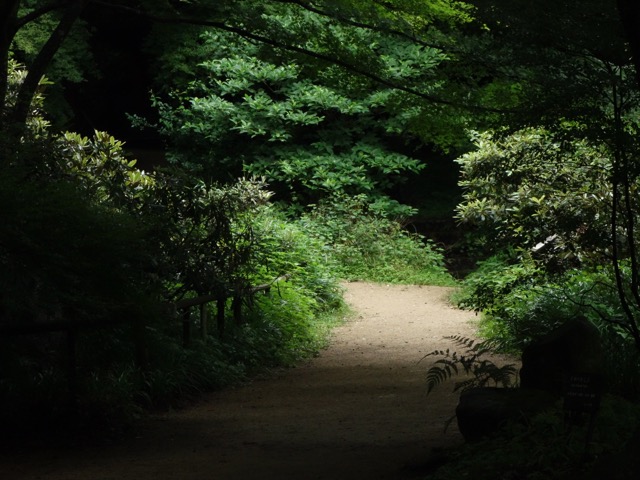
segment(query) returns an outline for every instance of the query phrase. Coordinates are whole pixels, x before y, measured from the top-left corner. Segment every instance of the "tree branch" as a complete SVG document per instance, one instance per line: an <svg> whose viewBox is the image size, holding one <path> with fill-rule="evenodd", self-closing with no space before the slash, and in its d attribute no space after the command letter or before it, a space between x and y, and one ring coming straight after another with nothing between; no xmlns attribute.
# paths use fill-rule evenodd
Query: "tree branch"
<svg viewBox="0 0 640 480"><path fill-rule="evenodd" d="M617 0L617 5L620 18L625 32L631 48L632 56L636 71L636 78L640 86L640 3L636 0Z"/></svg>
<svg viewBox="0 0 640 480"><path fill-rule="evenodd" d="M441 45L436 45L430 44L404 32L398 30L379 27L349 19L340 15L336 15L312 6L310 2L305 2L301 0L272 0L278 3L292 4L318 15L337 20L341 23L355 27L364 29L380 33L390 34L410 41L425 47L438 49L443 51L446 49Z"/></svg>
<svg viewBox="0 0 640 480"><path fill-rule="evenodd" d="M27 75L23 83L20 88L15 105L11 114L11 120L19 124L25 123L28 117L31 103L41 80L53 57L58 50L86 5L91 0L75 0L69 4L60 21L31 64Z"/></svg>
<svg viewBox="0 0 640 480"><path fill-rule="evenodd" d="M20 0L7 0L0 4L0 132L3 129L8 90L9 49L17 30L15 26L17 17Z"/></svg>
<svg viewBox="0 0 640 480"><path fill-rule="evenodd" d="M136 14L158 23L179 24L184 24L210 27L233 33L247 39L283 50L297 53L341 67L348 71L373 81L379 84L395 90L401 91L436 104L449 106L462 109L489 113L508 114L516 113L514 111L456 102L430 95L410 87L395 83L380 76L369 72L362 68L340 59L299 46L286 44L260 34L254 33L242 28L228 25L222 22L184 17L168 17L144 12L135 8L121 5L115 5L108 2L97 0L91 0L95 3Z"/></svg>
<svg viewBox="0 0 640 480"><path fill-rule="evenodd" d="M59 8L66 2L63 1L52 1L51 3L33 11L23 16L18 18L16 25L16 30L18 30L27 24L50 12Z"/></svg>

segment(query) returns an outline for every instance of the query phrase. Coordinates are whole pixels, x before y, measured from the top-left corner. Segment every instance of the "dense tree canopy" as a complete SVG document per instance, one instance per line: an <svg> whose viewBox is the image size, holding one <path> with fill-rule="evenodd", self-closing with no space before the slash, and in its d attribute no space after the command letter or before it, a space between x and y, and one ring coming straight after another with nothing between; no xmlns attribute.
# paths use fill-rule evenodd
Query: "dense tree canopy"
<svg viewBox="0 0 640 480"><path fill-rule="evenodd" d="M422 148L458 152L468 147L466 130L515 131L524 127L544 126L567 139L567 145L588 141L609 150L612 160L613 199L611 241L617 246L622 229L633 229L633 202L628 201L634 181L638 97L635 26L639 13L630 1L592 0L576 7L573 2L406 1L389 3L362 0L322 1L222 1L161 2L12 0L3 3L0 45L0 96L3 100L2 132L26 122L45 72L60 86L86 81L102 73L95 71L96 42L91 33L105 27L98 14L103 12L108 20L126 19L140 26L138 39L156 72L151 88L158 118L148 120L166 138L171 161L201 174L205 180L228 180L243 174L264 175L286 200L309 204L331 195L363 193L394 208L386 196L393 185L423 169L428 160L415 153ZM12 92L8 83L10 56L26 65L24 77ZM635 258L633 244L623 250Z"/></svg>

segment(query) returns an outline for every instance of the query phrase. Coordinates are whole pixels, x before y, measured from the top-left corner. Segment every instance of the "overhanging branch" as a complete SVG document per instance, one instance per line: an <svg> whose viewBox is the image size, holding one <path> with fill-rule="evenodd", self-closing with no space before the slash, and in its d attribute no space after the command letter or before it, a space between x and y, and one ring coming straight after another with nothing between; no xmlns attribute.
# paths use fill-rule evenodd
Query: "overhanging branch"
<svg viewBox="0 0 640 480"><path fill-rule="evenodd" d="M311 2L305 2L301 0L272 0L278 3L292 4L317 15L337 20L341 23L355 27L364 29L380 33L388 34L408 40L424 47L433 48L443 50L446 48L441 45L430 44L404 32L390 28L383 28L353 20L340 15L334 15L311 5Z"/></svg>
<svg viewBox="0 0 640 480"><path fill-rule="evenodd" d="M122 5L113 4L99 0L92 0L93 4L98 4L125 11L141 16L157 23L176 24L183 24L209 27L232 33L247 39L283 50L300 54L335 65L339 66L350 72L358 75L391 89L400 91L433 103L468 110L488 113L509 114L517 113L509 110L487 107L479 105L455 102L428 94L414 88L399 84L367 71L348 62L323 53L313 51L306 48L281 42L257 33L251 32L246 29L211 20L183 17L172 17L157 15L142 11L136 8Z"/></svg>
<svg viewBox="0 0 640 480"><path fill-rule="evenodd" d="M53 57L67 36L89 0L75 0L70 2L58 24L36 56L34 60L29 67L27 75L18 93L15 106L11 114L12 120L19 124L24 124L29 114L30 106L36 91L43 76Z"/></svg>
<svg viewBox="0 0 640 480"><path fill-rule="evenodd" d="M59 8L64 5L65 1L52 1L52 2L28 13L23 16L18 18L16 25L16 30L18 30L27 24L37 19L42 16Z"/></svg>

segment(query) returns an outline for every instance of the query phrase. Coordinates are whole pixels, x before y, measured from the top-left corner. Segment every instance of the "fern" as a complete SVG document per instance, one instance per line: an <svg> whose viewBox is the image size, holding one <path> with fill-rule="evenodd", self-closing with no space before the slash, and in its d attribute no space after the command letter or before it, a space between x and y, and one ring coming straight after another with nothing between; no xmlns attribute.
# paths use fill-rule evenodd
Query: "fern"
<svg viewBox="0 0 640 480"><path fill-rule="evenodd" d="M429 356L435 356L444 357L437 359L427 372L427 392L431 393L433 389L455 376L462 373L472 377L455 383L454 391L463 391L473 388L490 385L499 386L506 388L514 386L517 375L517 367L513 364L499 366L490 360L482 357L493 352L491 342L477 342L473 339L460 336L449 336L444 338L450 340L464 348L463 354L448 350L436 350L424 356L423 359Z"/></svg>

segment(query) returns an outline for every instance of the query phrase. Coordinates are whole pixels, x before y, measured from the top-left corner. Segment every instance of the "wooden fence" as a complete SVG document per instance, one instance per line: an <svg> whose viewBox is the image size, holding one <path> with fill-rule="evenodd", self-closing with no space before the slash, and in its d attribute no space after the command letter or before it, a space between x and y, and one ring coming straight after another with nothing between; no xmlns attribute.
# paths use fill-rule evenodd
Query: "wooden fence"
<svg viewBox="0 0 640 480"><path fill-rule="evenodd" d="M239 325L243 323L242 308L242 299L246 297L251 297L260 291L267 292L271 289L273 285L289 279L291 275L287 274L276 278L269 283L251 287L240 288L231 290L222 294L213 294L184 299L175 303L176 310L180 311L183 324L183 345L187 348L190 344L192 339L191 330L192 323L191 318L191 307L200 307L200 334L203 339L207 337L208 333L208 303L216 302L216 324L219 338L223 338L225 330L225 318L227 299L232 298L231 306L233 313L234 324Z"/></svg>
<svg viewBox="0 0 640 480"><path fill-rule="evenodd" d="M257 286L233 289L221 294L214 294L184 299L170 305L170 309L179 313L183 326L183 345L188 348L192 342L191 325L191 309L199 306L200 316L200 334L203 339L207 337L208 311L208 304L216 301L216 323L219 337L223 338L225 327L225 312L227 301L231 297L234 323L242 325L242 300L246 297L250 297L259 292L268 292L274 284L289 279L291 275L282 275L271 282ZM46 322L20 323L3 323L0 318L0 336L32 335L44 333L61 332L66 332L66 365L68 386L71 403L75 404L78 392L77 369L77 338L80 330L98 329L116 326L127 323L127 318L105 322L90 322L78 320L59 320ZM139 322L134 322L131 327L137 365L144 370L147 366L146 347L144 337L145 326Z"/></svg>

